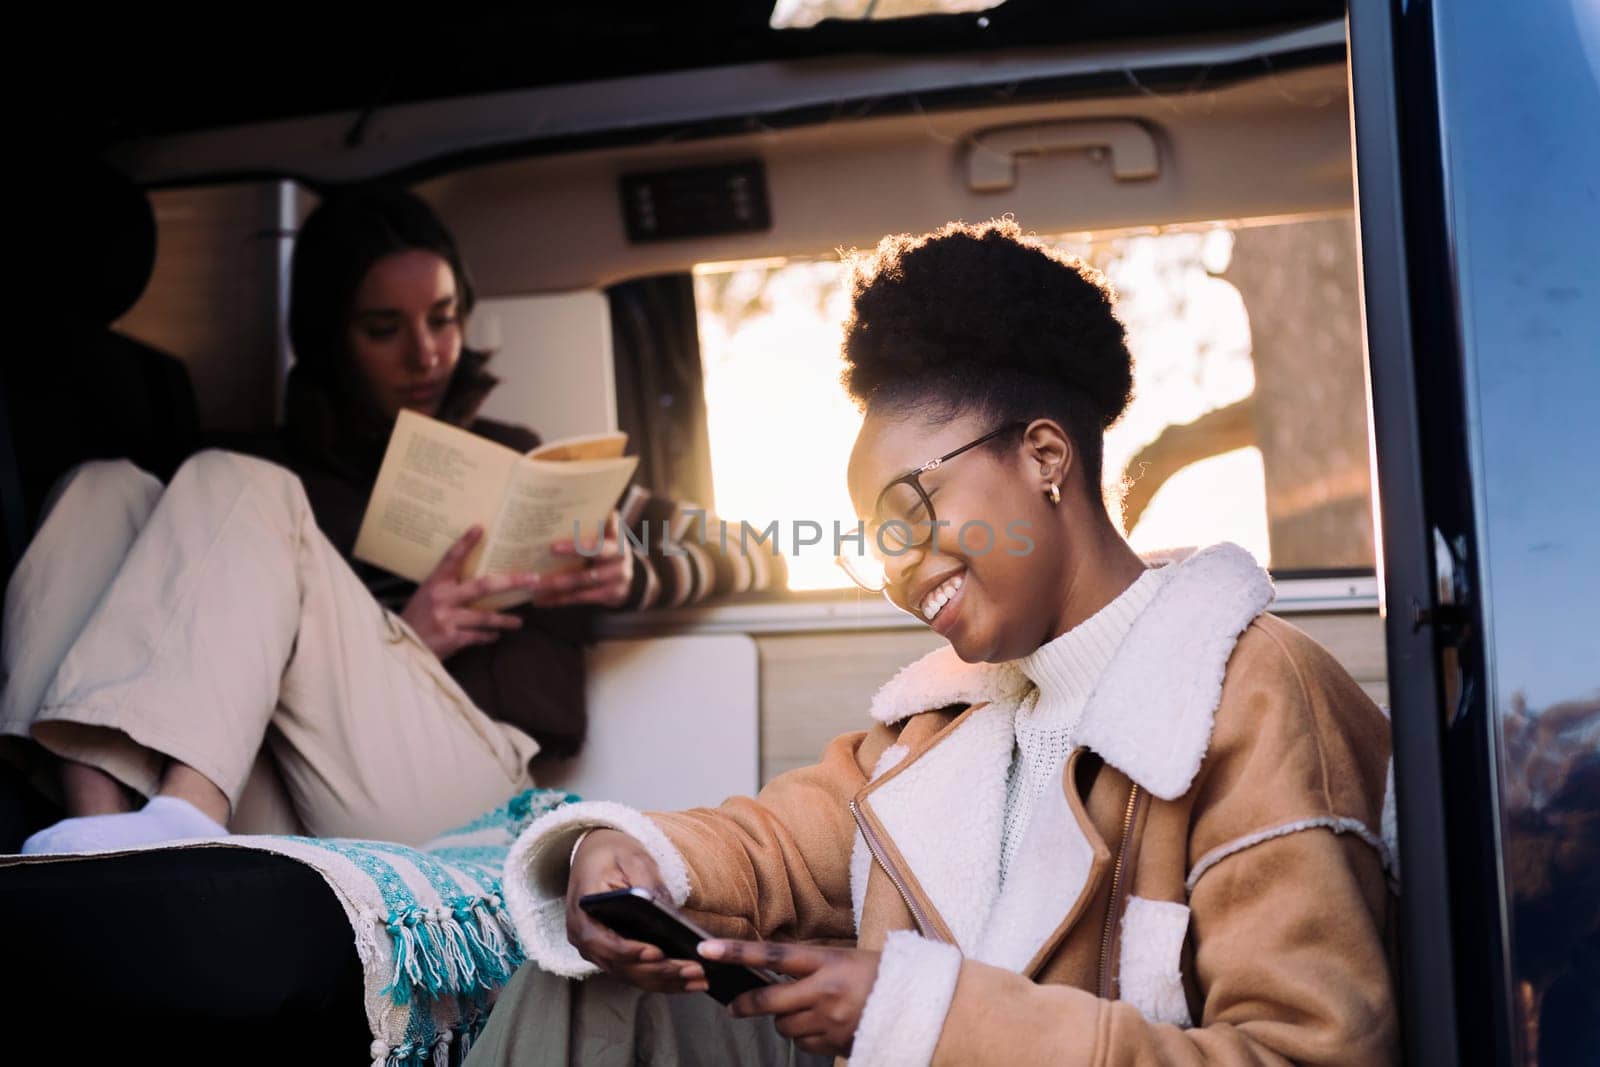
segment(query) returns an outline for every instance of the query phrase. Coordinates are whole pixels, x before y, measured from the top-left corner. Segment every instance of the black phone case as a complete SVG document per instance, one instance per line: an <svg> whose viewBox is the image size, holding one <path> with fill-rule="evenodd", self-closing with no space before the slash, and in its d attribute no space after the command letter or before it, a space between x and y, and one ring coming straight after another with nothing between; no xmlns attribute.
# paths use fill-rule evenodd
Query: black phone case
<svg viewBox="0 0 1600 1067"><path fill-rule="evenodd" d="M700 959L696 952L697 945L711 936L657 902L644 889L632 888L587 895L580 898L579 905L591 917L627 939L655 945L669 958L700 961L708 977L709 995L726 1005L744 992L774 983L778 977L743 965L710 962Z"/></svg>

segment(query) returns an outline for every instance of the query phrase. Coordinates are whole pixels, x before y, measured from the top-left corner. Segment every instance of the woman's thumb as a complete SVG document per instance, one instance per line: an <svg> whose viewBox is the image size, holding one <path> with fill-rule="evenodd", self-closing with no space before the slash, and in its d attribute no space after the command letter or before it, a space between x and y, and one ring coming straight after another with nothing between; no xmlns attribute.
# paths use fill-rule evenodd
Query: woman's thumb
<svg viewBox="0 0 1600 1067"><path fill-rule="evenodd" d="M670 895L662 881L658 866L650 855L641 848L635 848L628 851L618 859L618 864L631 886L648 889L656 899L664 903L671 903Z"/></svg>

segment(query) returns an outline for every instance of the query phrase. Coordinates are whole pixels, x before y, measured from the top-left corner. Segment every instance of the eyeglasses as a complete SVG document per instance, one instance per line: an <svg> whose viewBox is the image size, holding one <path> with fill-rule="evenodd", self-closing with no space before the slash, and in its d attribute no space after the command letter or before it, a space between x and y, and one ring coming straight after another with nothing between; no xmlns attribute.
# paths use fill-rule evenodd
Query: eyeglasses
<svg viewBox="0 0 1600 1067"><path fill-rule="evenodd" d="M919 479L922 475L938 469L957 456L1027 424L1021 420L1006 424L943 455L929 461L888 483L876 498L871 521L865 525L862 551L849 555L839 554L835 561L857 586L869 592L883 592L888 586L887 557L900 555L933 542L938 526L931 498Z"/></svg>

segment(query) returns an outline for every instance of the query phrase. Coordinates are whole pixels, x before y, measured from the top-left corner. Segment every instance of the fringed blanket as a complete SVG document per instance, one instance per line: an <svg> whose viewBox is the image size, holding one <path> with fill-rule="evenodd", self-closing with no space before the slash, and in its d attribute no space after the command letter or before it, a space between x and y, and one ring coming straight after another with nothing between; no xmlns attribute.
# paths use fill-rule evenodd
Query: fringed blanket
<svg viewBox="0 0 1600 1067"><path fill-rule="evenodd" d="M500 893L501 873L510 844L532 819L578 797L562 792L534 789L520 793L504 805L416 849L382 842L295 837L243 836L227 838L226 844L276 853L306 864L321 874L341 904L351 924L364 975L366 1015L374 1040L371 1050L374 1067L442 1066L460 1064L482 1027L493 998L524 960Z"/></svg>
<svg viewBox="0 0 1600 1067"><path fill-rule="evenodd" d="M364 975L366 1017L374 1039L371 1049L373 1067L445 1067L462 1063L485 1022L491 1002L524 959L500 893L501 873L510 844L532 819L578 797L562 792L534 789L520 793L504 805L418 848L369 841L267 836L235 836L213 843L272 852L301 862L321 874L341 904L350 922Z"/></svg>
<svg viewBox="0 0 1600 1067"><path fill-rule="evenodd" d="M239 848L278 854L316 870L332 891L350 924L363 975L365 1014L373 1040L370 1051L374 1067L451 1067L461 1064L482 1028L493 1000L525 958L501 895L501 876L510 846L532 820L579 797L565 792L529 789L465 825L416 848L376 841L261 835L240 835L151 846L127 851ZM0 868L15 863L42 863L70 857L0 857Z"/></svg>

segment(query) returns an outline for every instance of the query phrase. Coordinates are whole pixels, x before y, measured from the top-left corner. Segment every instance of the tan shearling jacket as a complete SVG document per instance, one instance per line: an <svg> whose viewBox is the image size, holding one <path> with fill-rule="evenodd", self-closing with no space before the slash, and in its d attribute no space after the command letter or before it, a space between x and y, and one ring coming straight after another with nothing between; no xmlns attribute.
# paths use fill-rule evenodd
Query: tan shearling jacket
<svg viewBox="0 0 1600 1067"><path fill-rule="evenodd" d="M506 869L506 897L531 958L550 971L578 976L593 971L565 941L562 898L572 835L602 824L632 833L654 853L677 903L719 935L851 943L884 953L849 1059L852 1064L944 1064L1391 1063L1398 1059L1398 1028L1385 947L1394 860L1383 836L1390 737L1386 718L1331 656L1293 626L1262 612L1272 597L1270 581L1241 548L1220 544L1181 561L1130 630L1088 702L1057 794L1038 805L1002 887L1000 852L1015 710L1031 684L1013 664L967 665L943 648L900 672L874 699L871 729L835 739L817 764L779 776L757 795L709 809L645 816L615 804L583 803L546 815L520 838Z"/></svg>

